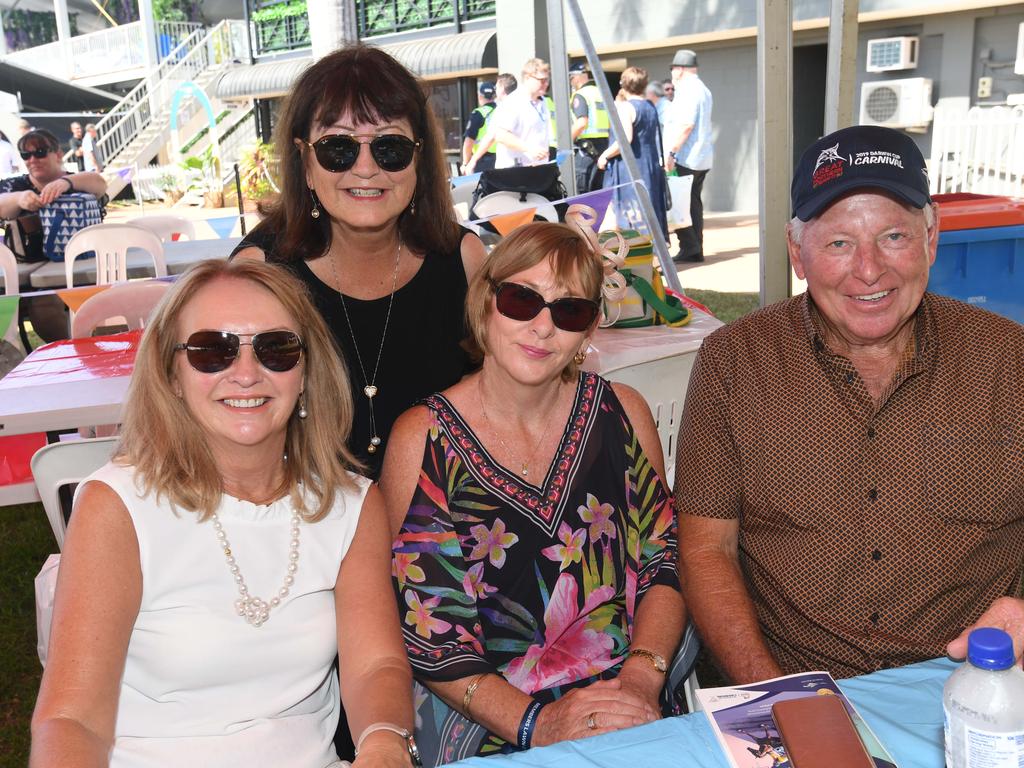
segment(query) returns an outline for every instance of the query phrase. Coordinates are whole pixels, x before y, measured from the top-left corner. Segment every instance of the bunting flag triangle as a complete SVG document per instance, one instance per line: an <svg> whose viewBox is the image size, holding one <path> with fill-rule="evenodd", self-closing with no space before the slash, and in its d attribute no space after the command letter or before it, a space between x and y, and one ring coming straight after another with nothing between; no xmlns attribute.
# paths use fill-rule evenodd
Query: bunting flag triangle
<svg viewBox="0 0 1024 768"><path fill-rule="evenodd" d="M223 239L229 237L239 221L238 216L230 216L226 217L212 218L206 220L209 226L212 228L219 238Z"/></svg>
<svg viewBox="0 0 1024 768"><path fill-rule="evenodd" d="M4 338L7 334L12 322L18 315L19 295L11 295L9 296L0 296L0 339Z"/></svg>
<svg viewBox="0 0 1024 768"><path fill-rule="evenodd" d="M521 225L532 222L537 208L532 207L516 211L491 217L488 220L498 231L504 237Z"/></svg>
<svg viewBox="0 0 1024 768"><path fill-rule="evenodd" d="M128 167L117 170L117 176L126 181L131 181L133 174L133 170L131 167Z"/></svg>
<svg viewBox="0 0 1024 768"><path fill-rule="evenodd" d="M570 204L581 204L586 205L594 209L596 216L594 227L596 231L600 231L609 205L615 190L611 188L594 191L570 198L566 202Z"/></svg>
<svg viewBox="0 0 1024 768"><path fill-rule="evenodd" d="M72 312L77 312L85 301L92 296L109 288L109 284L100 285L59 290L56 292L58 296Z"/></svg>

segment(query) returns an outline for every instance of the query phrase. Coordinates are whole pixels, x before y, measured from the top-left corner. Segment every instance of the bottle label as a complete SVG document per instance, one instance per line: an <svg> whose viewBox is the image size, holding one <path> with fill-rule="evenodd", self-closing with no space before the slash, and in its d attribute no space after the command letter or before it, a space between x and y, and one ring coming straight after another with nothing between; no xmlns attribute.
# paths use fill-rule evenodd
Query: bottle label
<svg viewBox="0 0 1024 768"><path fill-rule="evenodd" d="M1024 768L1024 731L1010 732L994 732L966 724L944 707L946 765L951 768Z"/></svg>

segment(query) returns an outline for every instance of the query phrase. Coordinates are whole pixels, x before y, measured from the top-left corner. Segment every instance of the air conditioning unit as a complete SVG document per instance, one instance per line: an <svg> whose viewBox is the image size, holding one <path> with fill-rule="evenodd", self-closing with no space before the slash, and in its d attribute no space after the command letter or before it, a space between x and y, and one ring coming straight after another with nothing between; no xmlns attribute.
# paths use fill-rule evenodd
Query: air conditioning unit
<svg viewBox="0 0 1024 768"><path fill-rule="evenodd" d="M1024 75L1024 21L1019 26L1014 72L1019 75Z"/></svg>
<svg viewBox="0 0 1024 768"><path fill-rule="evenodd" d="M931 102L932 80L928 78L909 78L905 79L867 82L862 85L859 122L863 125L876 125L897 128L907 128L924 126L931 122L933 115L933 108Z"/></svg>
<svg viewBox="0 0 1024 768"><path fill-rule="evenodd" d="M904 36L869 40L867 44L867 58L866 71L871 72L880 72L912 69L916 69L918 64L918 37Z"/></svg>

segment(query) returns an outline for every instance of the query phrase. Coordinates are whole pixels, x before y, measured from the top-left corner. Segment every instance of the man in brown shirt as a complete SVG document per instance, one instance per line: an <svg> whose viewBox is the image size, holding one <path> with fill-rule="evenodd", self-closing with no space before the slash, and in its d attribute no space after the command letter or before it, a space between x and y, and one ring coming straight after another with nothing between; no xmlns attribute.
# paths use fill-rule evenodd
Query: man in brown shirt
<svg viewBox="0 0 1024 768"><path fill-rule="evenodd" d="M922 155L908 136L888 129L856 126L820 139L804 153L792 185L795 217L788 230L790 261L809 292L749 315L707 337L692 376L678 442L676 486L682 582L686 601L705 643L732 681L743 683L808 669L827 669L840 678L949 653L962 658L966 650L964 628L975 622L1008 629L1019 657L1024 643L1024 600L1019 600L1024 554L1024 326L925 290L938 243L937 207L930 200Z"/></svg>

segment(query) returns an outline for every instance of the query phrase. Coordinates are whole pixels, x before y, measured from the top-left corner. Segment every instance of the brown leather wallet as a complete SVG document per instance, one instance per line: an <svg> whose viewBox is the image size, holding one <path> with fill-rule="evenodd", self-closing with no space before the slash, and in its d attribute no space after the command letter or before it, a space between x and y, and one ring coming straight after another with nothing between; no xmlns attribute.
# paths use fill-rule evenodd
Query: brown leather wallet
<svg viewBox="0 0 1024 768"><path fill-rule="evenodd" d="M792 768L874 768L874 762L868 753L844 704L836 695L814 695L778 702L772 705L772 715L784 745Z"/></svg>

